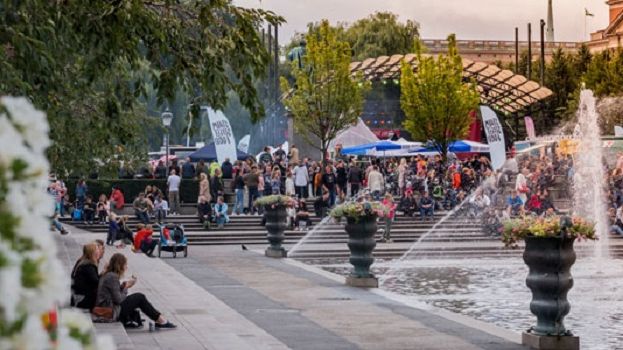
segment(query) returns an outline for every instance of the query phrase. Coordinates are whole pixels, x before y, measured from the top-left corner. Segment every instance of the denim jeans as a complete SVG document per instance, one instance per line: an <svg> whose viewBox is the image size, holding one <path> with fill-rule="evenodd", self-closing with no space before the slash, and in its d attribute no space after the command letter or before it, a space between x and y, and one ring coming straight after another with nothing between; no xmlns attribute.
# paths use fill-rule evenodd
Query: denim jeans
<svg viewBox="0 0 623 350"><path fill-rule="evenodd" d="M249 213L254 213L256 209L253 205L254 201L259 197L259 193L257 187L250 187L248 188L249 194L249 202L248 200Z"/></svg>
<svg viewBox="0 0 623 350"><path fill-rule="evenodd" d="M226 223L225 216L221 215L220 216L216 216L216 224L219 225L224 225Z"/></svg>
<svg viewBox="0 0 623 350"><path fill-rule="evenodd" d="M137 218L141 223L145 224L149 224L150 221L147 212L136 211L135 213Z"/></svg>
<svg viewBox="0 0 623 350"><path fill-rule="evenodd" d="M428 208L420 208L420 214L422 221L426 216L430 216L432 219L434 215L434 207L432 206Z"/></svg>
<svg viewBox="0 0 623 350"><path fill-rule="evenodd" d="M623 230L620 226L616 225L612 225L610 230L611 232L616 234L621 235L623 236Z"/></svg>
<svg viewBox="0 0 623 350"><path fill-rule="evenodd" d="M331 208L335 205L336 199L336 191L335 186L333 189L329 191L329 200L328 207Z"/></svg>
<svg viewBox="0 0 623 350"><path fill-rule="evenodd" d="M236 195L236 200L234 208L234 212L237 214L241 214L244 210L244 188L240 189L236 189L235 191Z"/></svg>

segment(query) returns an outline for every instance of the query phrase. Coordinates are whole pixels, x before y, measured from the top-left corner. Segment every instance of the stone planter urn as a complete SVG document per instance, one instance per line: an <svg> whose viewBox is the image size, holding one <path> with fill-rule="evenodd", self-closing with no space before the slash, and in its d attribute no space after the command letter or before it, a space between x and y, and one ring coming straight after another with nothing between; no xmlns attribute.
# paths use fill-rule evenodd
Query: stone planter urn
<svg viewBox="0 0 623 350"><path fill-rule="evenodd" d="M525 238L525 250L523 256L524 262L529 266L529 273L526 280L526 284L532 293L532 300L530 304L530 310L537 318L537 324L522 335L522 343L536 349L579 349L579 338L572 335L565 327L563 322L564 318L570 311L570 305L567 299L567 293L572 287L574 282L570 270L576 259L576 255L573 248L575 238L562 235L558 237L534 237L530 236Z"/></svg>
<svg viewBox="0 0 623 350"><path fill-rule="evenodd" d="M268 205L264 207L266 223L265 226L268 232L267 237L270 245L265 252L266 257L281 258L287 257L287 251L282 247L282 243L285 237L284 232L286 228L286 223L287 219L286 208L284 205Z"/></svg>
<svg viewBox="0 0 623 350"><path fill-rule="evenodd" d="M374 275L370 273L370 267L374 261L372 253L376 245L375 235L377 231L376 215L369 215L356 218L348 217L345 229L349 236L348 245L350 252L349 262L355 267L346 280L346 284L351 286L369 288L374 288L378 287L378 280Z"/></svg>

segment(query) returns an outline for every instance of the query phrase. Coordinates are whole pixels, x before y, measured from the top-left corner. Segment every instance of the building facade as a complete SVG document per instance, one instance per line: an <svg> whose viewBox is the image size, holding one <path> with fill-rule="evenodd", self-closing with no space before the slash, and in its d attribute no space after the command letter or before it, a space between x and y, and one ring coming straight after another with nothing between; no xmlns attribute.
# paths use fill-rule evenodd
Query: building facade
<svg viewBox="0 0 623 350"><path fill-rule="evenodd" d="M610 0L606 2L609 6L609 23L608 27L591 34L591 39L588 45L591 52L600 52L606 50L612 50L623 47L623 38L623 0Z"/></svg>

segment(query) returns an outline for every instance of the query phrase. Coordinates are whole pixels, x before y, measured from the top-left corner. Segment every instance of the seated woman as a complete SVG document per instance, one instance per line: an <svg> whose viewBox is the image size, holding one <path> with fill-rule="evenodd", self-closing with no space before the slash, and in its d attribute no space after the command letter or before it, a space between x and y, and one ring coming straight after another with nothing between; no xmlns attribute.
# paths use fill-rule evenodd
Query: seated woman
<svg viewBox="0 0 623 350"><path fill-rule="evenodd" d="M90 311L95 306L99 280L98 263L101 251L96 242L84 245L83 250L83 254L80 259L76 262L71 274L72 283L71 288L72 294L71 305L78 308L85 309Z"/></svg>
<svg viewBox="0 0 623 350"><path fill-rule="evenodd" d="M160 240L152 238L153 233L153 229L151 225L144 226L143 224L138 224L138 231L134 238L134 251L136 252L141 251L147 255L153 258L153 252L158 245Z"/></svg>
<svg viewBox="0 0 623 350"><path fill-rule="evenodd" d="M216 203L214 207L215 213L215 217L216 223L218 226L218 228L223 228L225 223L229 223L228 210L228 206L225 202L224 204L224 200L223 196L219 196L217 200L217 205Z"/></svg>
<svg viewBox="0 0 623 350"><path fill-rule="evenodd" d="M204 196L200 196L199 199L198 207L197 208L199 220L204 226L209 226L209 222L211 221L212 212L212 208L210 203L208 199Z"/></svg>
<svg viewBox="0 0 623 350"><path fill-rule="evenodd" d="M294 224L297 230L303 230L303 229L311 227L311 221L308 209L307 208L306 202L304 200L300 199L296 210L296 214L294 222ZM305 226L301 227L301 222L305 222Z"/></svg>
<svg viewBox="0 0 623 350"><path fill-rule="evenodd" d="M141 293L135 293L127 295L129 289L136 284L137 278L133 276L130 280L122 283L120 281L127 269L127 260L125 256L119 253L115 253L111 258L99 282L96 305L101 308L112 308L112 318L121 322L127 328L138 328L142 327L142 322L139 310L146 314L150 319L154 321L156 329L174 329L176 326L164 318L159 311L155 309L147 299L145 295Z"/></svg>

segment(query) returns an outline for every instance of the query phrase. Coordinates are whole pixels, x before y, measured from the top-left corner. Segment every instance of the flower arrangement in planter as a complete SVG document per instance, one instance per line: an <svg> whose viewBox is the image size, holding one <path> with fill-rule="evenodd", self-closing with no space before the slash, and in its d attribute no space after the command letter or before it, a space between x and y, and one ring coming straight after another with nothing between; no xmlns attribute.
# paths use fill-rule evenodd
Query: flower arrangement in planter
<svg viewBox="0 0 623 350"><path fill-rule="evenodd" d="M375 235L377 232L377 218L387 216L388 212L387 208L378 202L363 201L345 203L334 208L330 214L333 218L340 219L345 216L346 220L345 230L348 235L348 245L350 252L350 256L349 260L354 268L350 275L346 278L346 283L350 286L371 288L378 287L378 280L370 271L370 267L374 261L373 252L376 245Z"/></svg>
<svg viewBox="0 0 623 350"><path fill-rule="evenodd" d="M53 199L47 193L49 166L45 151L49 145L48 126L45 114L37 110L24 98L0 97L0 200L0 349L89 349L94 350L115 349L111 337L95 336L90 319L70 310L60 310L57 314L55 305L64 305L69 299L69 277L58 258L56 244L50 231L50 219L54 206Z"/></svg>
<svg viewBox="0 0 623 350"><path fill-rule="evenodd" d="M282 195L271 195L267 196L264 196L257 199L254 203L255 206L267 207L271 207L273 208L279 206L291 207L296 205L296 199L290 196Z"/></svg>
<svg viewBox="0 0 623 350"><path fill-rule="evenodd" d="M576 255L573 246L576 240L597 240L594 224L580 217L565 217L555 216L543 218L528 217L510 220L504 223L503 240L506 246L517 247L520 240L525 240L525 249L523 255L524 261L529 268L526 284L532 293L532 300L530 304L530 310L537 318L537 324L522 334L522 342L526 345L537 343L539 338L546 337L552 342L559 344L558 348L573 349L579 349L579 338L573 336L564 326L564 318L569 313L571 306L567 299L567 293L572 288L574 281L570 270L576 259Z"/></svg>
<svg viewBox="0 0 623 350"><path fill-rule="evenodd" d="M508 220L504 224L502 239L506 246L516 248L519 241L523 240L527 237L558 237L561 235L579 240L596 240L595 224L583 218L577 216L567 217L554 216L542 218L530 216L526 217ZM565 229L561 230L562 226L566 222Z"/></svg>
<svg viewBox="0 0 623 350"><path fill-rule="evenodd" d="M332 209L330 213L331 217L338 219L343 217L357 221L365 217L377 217L382 218L389 214L387 208L379 202L364 201L360 202L350 202L339 205Z"/></svg>

